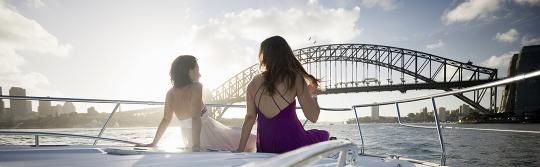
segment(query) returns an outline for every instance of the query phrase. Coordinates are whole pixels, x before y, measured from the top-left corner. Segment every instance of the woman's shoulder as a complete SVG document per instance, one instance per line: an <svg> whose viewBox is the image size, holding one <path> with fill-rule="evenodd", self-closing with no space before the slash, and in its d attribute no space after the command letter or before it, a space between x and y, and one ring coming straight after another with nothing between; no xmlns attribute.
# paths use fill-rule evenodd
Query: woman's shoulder
<svg viewBox="0 0 540 167"><path fill-rule="evenodd" d="M173 95L177 93L178 92L189 92L193 91L202 90L203 86L200 82L193 82L193 83L186 85L180 88L174 86L169 89L167 93L167 96Z"/></svg>
<svg viewBox="0 0 540 167"><path fill-rule="evenodd" d="M203 85L199 82L194 82L189 85L192 89L198 90L203 88Z"/></svg>
<svg viewBox="0 0 540 167"><path fill-rule="evenodd" d="M249 89L255 86L262 84L262 83L264 80L263 76L261 75L263 74L258 74L254 76L248 85L248 89Z"/></svg>
<svg viewBox="0 0 540 167"><path fill-rule="evenodd" d="M181 91L185 90L198 89L202 89L203 85L199 82L194 82L192 83L191 83L180 88L176 87L173 86L170 90L171 91Z"/></svg>
<svg viewBox="0 0 540 167"><path fill-rule="evenodd" d="M252 81L257 80L262 80L263 78L263 74L261 73L257 74L252 78Z"/></svg>
<svg viewBox="0 0 540 167"><path fill-rule="evenodd" d="M198 95L202 94L203 86L200 82L194 82L190 84L188 88L187 88L190 93L190 94L194 95Z"/></svg>

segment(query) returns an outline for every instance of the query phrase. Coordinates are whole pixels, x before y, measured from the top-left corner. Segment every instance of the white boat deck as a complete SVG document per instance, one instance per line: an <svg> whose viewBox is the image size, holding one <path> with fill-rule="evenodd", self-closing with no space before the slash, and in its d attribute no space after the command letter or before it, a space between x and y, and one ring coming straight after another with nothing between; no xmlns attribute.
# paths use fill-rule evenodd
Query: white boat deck
<svg viewBox="0 0 540 167"><path fill-rule="evenodd" d="M113 147L119 150L110 151L112 147L97 146L51 146L41 147L19 146L0 146L0 166L20 167L49 166L61 167L68 166L84 167L109 166L203 166L241 166L253 162L257 163L271 158L278 154L262 153L237 153L216 151L196 152L180 149L167 150L151 149L141 149L130 147ZM358 160L358 166L391 167L401 166L402 167L421 167L436 166L436 164L429 163L423 164L402 160L384 158L373 156L360 156ZM336 166L338 161L334 158L323 158L307 166ZM117 155L119 154L129 154L127 155Z"/></svg>

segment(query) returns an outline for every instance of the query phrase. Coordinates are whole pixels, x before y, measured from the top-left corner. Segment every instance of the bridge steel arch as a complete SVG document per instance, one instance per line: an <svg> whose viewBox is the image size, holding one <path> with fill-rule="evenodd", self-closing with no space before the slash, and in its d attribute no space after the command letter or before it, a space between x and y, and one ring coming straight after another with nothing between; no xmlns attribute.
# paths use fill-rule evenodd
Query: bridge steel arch
<svg viewBox="0 0 540 167"><path fill-rule="evenodd" d="M321 94L330 94L356 92L383 91L402 91L424 89L434 89L450 91L454 88L459 88L477 85L497 80L497 70L474 65L470 62L462 62L418 51L390 46L367 44L329 44L302 48L293 51L296 57L304 66L309 73L320 79L322 78L327 85L321 88ZM258 64L254 64L237 74L212 91L212 103L234 103L244 101L246 88L253 77L258 74ZM496 87L473 92L472 99L462 94L455 96L483 113L493 112L496 108ZM387 70L388 82L383 85L380 79L372 78L366 79L366 75L370 75L370 64L374 70L375 76L381 77L381 67ZM489 109L479 103L488 92L489 94ZM392 77L395 72L400 77L401 83L394 84ZM406 83L406 77L412 79L415 83ZM373 81L376 85L370 85Z"/></svg>

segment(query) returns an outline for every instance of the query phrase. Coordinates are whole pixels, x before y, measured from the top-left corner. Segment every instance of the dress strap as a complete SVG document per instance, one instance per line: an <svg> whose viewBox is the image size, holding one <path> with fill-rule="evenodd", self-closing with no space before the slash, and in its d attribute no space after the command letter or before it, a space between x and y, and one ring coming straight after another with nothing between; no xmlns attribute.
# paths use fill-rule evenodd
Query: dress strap
<svg viewBox="0 0 540 167"><path fill-rule="evenodd" d="M262 95L264 91L265 90L262 91L257 104L256 105L257 109L259 105L262 97ZM256 97L258 93L262 86L262 83L257 90L255 94L255 98Z"/></svg>
<svg viewBox="0 0 540 167"><path fill-rule="evenodd" d="M292 104L287 100L286 99L280 92L278 92L280 91L276 89L276 92L281 96L283 100L289 104Z"/></svg>
<svg viewBox="0 0 540 167"><path fill-rule="evenodd" d="M274 103L279 110L281 110L281 109L275 100L273 96L271 97Z"/></svg>
<svg viewBox="0 0 540 167"><path fill-rule="evenodd" d="M279 94L284 101L289 105L292 104L287 100L286 99L282 94L281 94L279 90L276 89L275 92L276 90L277 94ZM277 103L273 96L272 95L272 99L277 107L277 108L281 110L281 109Z"/></svg>

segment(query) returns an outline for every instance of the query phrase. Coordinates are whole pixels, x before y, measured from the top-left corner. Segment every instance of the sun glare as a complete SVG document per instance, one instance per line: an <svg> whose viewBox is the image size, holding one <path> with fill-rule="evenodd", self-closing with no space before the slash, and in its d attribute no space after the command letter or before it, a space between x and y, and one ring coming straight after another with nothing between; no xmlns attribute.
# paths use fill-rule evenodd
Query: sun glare
<svg viewBox="0 0 540 167"><path fill-rule="evenodd" d="M180 148L187 148L186 143L182 134L182 132L181 128L177 127L169 127L166 131L161 141L159 142L158 147L166 151L177 151L179 147Z"/></svg>

